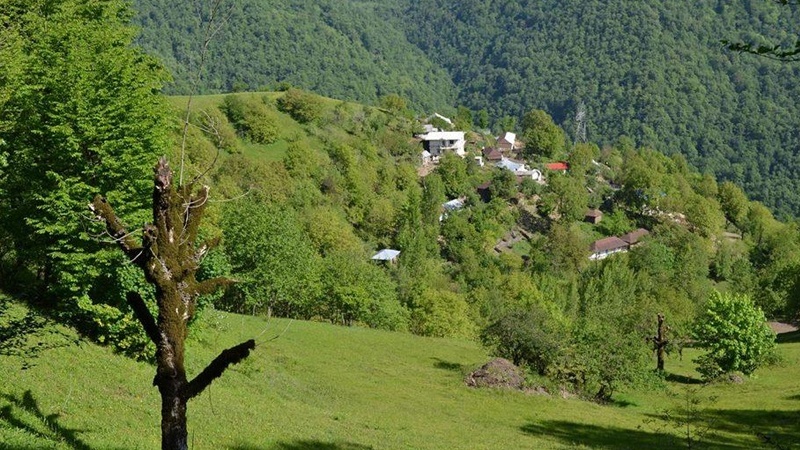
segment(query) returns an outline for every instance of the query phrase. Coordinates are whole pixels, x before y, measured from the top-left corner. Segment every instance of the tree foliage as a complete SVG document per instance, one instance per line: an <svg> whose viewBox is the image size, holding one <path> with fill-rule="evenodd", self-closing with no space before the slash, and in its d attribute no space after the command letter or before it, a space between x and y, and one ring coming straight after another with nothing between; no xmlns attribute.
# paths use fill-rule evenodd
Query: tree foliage
<svg viewBox="0 0 800 450"><path fill-rule="evenodd" d="M700 347L706 349L707 353L698 359L698 371L707 379L715 379L722 375L734 372L741 372L748 375L764 364L773 353L775 346L775 334L768 328L763 312L755 306L751 298L745 295L715 293L710 298L705 312L698 319L694 331L694 336Z"/></svg>
<svg viewBox="0 0 800 450"><path fill-rule="evenodd" d="M3 3L4 23L14 24L3 33L13 33L0 46L11 54L9 72L3 70L0 139L0 179L0 246L9 246L16 267L37 273L41 288L65 302L76 317L93 314L77 314L78 310L93 304L109 304L109 298L121 293L91 291L94 278L110 272L112 254L99 244L98 229L88 223L85 206L87 201L100 191L118 206L118 215L129 223L143 223L147 211L148 181L152 163L167 147L167 111L159 92L167 76L156 61L131 44L134 34L126 22L131 13L123 1L9 1ZM122 319L130 314L127 306L121 305L122 311L113 306L112 316Z"/></svg>

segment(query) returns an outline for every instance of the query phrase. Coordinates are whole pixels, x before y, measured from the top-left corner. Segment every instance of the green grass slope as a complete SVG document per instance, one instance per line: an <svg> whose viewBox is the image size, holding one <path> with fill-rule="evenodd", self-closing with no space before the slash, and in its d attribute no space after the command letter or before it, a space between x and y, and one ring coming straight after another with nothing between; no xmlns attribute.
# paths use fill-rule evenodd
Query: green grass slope
<svg viewBox="0 0 800 450"><path fill-rule="evenodd" d="M668 369L676 373L667 386L620 394L616 404L603 406L581 400L494 390L476 390L463 385L463 374L489 358L477 344L466 341L424 338L405 334L296 321L263 319L209 311L191 339L187 357L189 373L196 373L222 349L254 335L260 345L247 361L234 367L189 405L190 447L194 449L281 450L441 449L676 448L683 444L679 431L659 421L647 424L661 410L686 401L681 393L695 384L689 361L694 354L686 351L683 361L668 361ZM153 367L115 355L107 348L85 343L46 350L30 369L22 370L19 357L0 356L0 448L16 450L51 449L156 449L159 441L159 396L152 384ZM758 448L760 433L784 445L800 441L798 428L800 389L795 382L800 343L783 343L780 348L784 364L759 372L758 377L739 385L720 385L703 388L699 397L718 396L717 402L703 401L701 419L689 427L693 436L707 424L712 432L703 439L709 448Z"/></svg>

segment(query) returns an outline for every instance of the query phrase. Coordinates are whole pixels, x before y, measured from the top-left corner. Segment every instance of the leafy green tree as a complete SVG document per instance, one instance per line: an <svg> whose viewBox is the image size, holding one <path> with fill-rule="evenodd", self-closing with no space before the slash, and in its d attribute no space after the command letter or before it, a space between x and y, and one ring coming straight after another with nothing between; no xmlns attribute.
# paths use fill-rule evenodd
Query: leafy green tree
<svg viewBox="0 0 800 450"><path fill-rule="evenodd" d="M687 219L692 225L702 236L707 237L717 236L721 231L724 225L724 216L721 211L719 206L715 200L704 197L698 194L690 196L686 203L686 215Z"/></svg>
<svg viewBox="0 0 800 450"><path fill-rule="evenodd" d="M708 352L696 360L699 372L707 379L715 379L722 375L734 372L741 372L748 376L768 360L775 348L775 335L767 325L763 312L755 306L751 298L745 295L715 292L711 295L705 311L696 321L694 336L701 348Z"/></svg>
<svg viewBox="0 0 800 450"><path fill-rule="evenodd" d="M258 99L235 94L229 94L224 98L222 108L229 120L239 132L253 142L261 144L269 144L275 141L277 137L277 132L276 119L265 103Z"/></svg>
<svg viewBox="0 0 800 450"><path fill-rule="evenodd" d="M7 73L4 65L0 90L13 86L12 90L3 90L5 104L0 109L0 157L7 165L0 179L0 227L13 243L18 265L34 272L49 291L72 305L92 303L89 293L94 279L105 271L112 253L101 245L93 234L99 230L87 225L85 202L101 191L118 207L117 214L127 223L143 223L147 215L147 200L151 187L147 181L152 170L152 163L167 147L167 109L158 93L167 77L156 61L132 45L134 30L125 23L131 12L123 1L89 2L75 0L27 1L6 0L2 8L5 21L20 39L2 50L14 53Z"/></svg>
<svg viewBox="0 0 800 450"><path fill-rule="evenodd" d="M499 198L507 201L515 198L518 192L516 178L512 172L504 169L496 169L493 171L490 188L489 187L492 199Z"/></svg>
<svg viewBox="0 0 800 450"><path fill-rule="evenodd" d="M467 164L464 159L453 153L446 153L440 158L440 162L435 171L440 175L445 187L446 195L450 198L456 198L466 194L470 189L467 171Z"/></svg>
<svg viewBox="0 0 800 450"><path fill-rule="evenodd" d="M468 131L473 128L473 115L469 108L460 105L457 109L456 115L454 119L454 127L459 130Z"/></svg>
<svg viewBox="0 0 800 450"><path fill-rule="evenodd" d="M406 112L408 108L407 101L401 96L397 94L388 94L380 98L380 106L385 109L393 113L402 115Z"/></svg>
<svg viewBox="0 0 800 450"><path fill-rule="evenodd" d="M420 335L439 337L474 337L476 331L475 326L469 315L469 306L461 295L450 291L437 289L426 289L419 298L417 298L412 311L412 331Z"/></svg>
<svg viewBox="0 0 800 450"><path fill-rule="evenodd" d="M552 226L547 236L545 247L546 250L551 257L550 262L554 273L562 272L573 273L580 272L588 263L589 249L590 241L577 224L556 223Z"/></svg>
<svg viewBox="0 0 800 450"><path fill-rule="evenodd" d="M577 176L583 176L593 167L593 160L598 158L600 153L599 149L595 144L585 143L578 143L573 148L568 158L571 173Z"/></svg>
<svg viewBox="0 0 800 450"><path fill-rule="evenodd" d="M408 311L400 305L397 295L397 285L383 269L371 263L360 253L339 252L327 256L323 263L322 278L322 291L326 301L320 304L320 313L333 322L348 325L361 322L373 327L395 330L406 330L408 325Z"/></svg>
<svg viewBox="0 0 800 450"><path fill-rule="evenodd" d="M286 317L309 317L320 294L319 272L320 260L293 211L259 202L240 201L229 206L224 213L222 224L226 244L225 249L231 264L233 273L240 281L230 291L228 307L245 312L259 311Z"/></svg>
<svg viewBox="0 0 800 450"><path fill-rule="evenodd" d="M515 365L526 365L541 375L545 375L556 359L565 339L563 331L559 325L544 308L533 305L516 308L485 328L481 334L481 340L499 356L510 359Z"/></svg>
<svg viewBox="0 0 800 450"><path fill-rule="evenodd" d="M566 142L566 137L563 130L559 126L554 123L552 118L544 110L533 110L523 115L522 124L522 139L525 143L526 152L530 155L538 155L550 159L558 158L564 153Z"/></svg>
<svg viewBox="0 0 800 450"><path fill-rule="evenodd" d="M731 223L740 228L744 225L748 209L748 199L740 187L729 181L719 184L718 194L718 198L723 212L727 220Z"/></svg>
<svg viewBox="0 0 800 450"><path fill-rule="evenodd" d="M560 221L569 222L580 220L584 217L588 206L589 196L582 179L570 175L554 174L548 180L550 191L549 195L553 197L556 209L560 216Z"/></svg>

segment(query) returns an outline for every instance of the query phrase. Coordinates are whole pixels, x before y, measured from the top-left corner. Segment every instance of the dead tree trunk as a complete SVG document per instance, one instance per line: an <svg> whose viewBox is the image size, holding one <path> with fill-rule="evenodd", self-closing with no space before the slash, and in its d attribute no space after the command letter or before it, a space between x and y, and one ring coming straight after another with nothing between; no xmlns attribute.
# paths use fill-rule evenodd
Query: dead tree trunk
<svg viewBox="0 0 800 450"><path fill-rule="evenodd" d="M652 337L652 340L657 357L657 371L664 371L664 364L666 348L669 342L666 336L665 318L663 314L660 312L657 316L658 323L656 335Z"/></svg>
<svg viewBox="0 0 800 450"><path fill-rule="evenodd" d="M142 269L146 278L155 288L158 316L154 318L140 295L135 292L128 293L127 300L148 336L156 346L156 374L152 384L158 387L162 400L162 450L187 450L186 410L188 400L198 395L230 366L246 358L255 346L254 340L249 340L224 351L190 382L187 378L184 365L185 340L188 332L188 324L195 312L196 300L201 295L210 293L231 283L227 278L217 278L198 282L195 276L201 260L217 242L213 241L196 246L196 241L201 219L208 200L208 187L204 186L198 192L192 193L192 186L173 186L173 173L163 157L155 168L153 199L153 223L145 225L141 244L135 240L117 217L111 205L101 196L96 197L90 206L96 217L104 222L107 230L127 256L130 261Z"/></svg>

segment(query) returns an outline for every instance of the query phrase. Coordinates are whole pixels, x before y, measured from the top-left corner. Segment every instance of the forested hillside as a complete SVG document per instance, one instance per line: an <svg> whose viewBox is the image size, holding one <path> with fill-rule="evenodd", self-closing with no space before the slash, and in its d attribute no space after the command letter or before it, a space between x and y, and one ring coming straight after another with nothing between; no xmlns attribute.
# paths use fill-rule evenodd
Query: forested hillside
<svg viewBox="0 0 800 450"><path fill-rule="evenodd" d="M382 94L399 93L419 109L462 104L475 111L486 109L495 120L507 115L519 117L531 108L545 109L570 132L578 102L586 102L590 141L612 143L622 134L668 154L680 152L699 169L733 181L780 214L797 214L800 209L800 161L796 156L800 143L795 128L800 90L795 82L798 66L729 53L720 45L720 39L783 42L790 41L797 18L792 9L768 1L720 2L545 1L541 2L478 0L447 2L442 0L373 2L362 1L307 3L289 1L264 3L248 0L235 8L229 24L215 40L201 91L228 91L236 84L254 89L280 80L333 97L372 102ZM141 45L162 57L177 76L170 92L184 92L202 39L191 24L195 16L188 5L142 0L136 2L143 31Z"/></svg>
<svg viewBox="0 0 800 450"><path fill-rule="evenodd" d="M281 81L340 99L353 99L373 103L381 96L393 93L402 95L419 108L427 109L443 107L452 103L456 90L445 70L436 66L417 48L409 42L401 30L386 23L379 11L383 2L282 0L269 2L248 0L243 2L224 2L216 17L217 25L227 22L214 37L205 63L200 85L202 92L228 92L232 90L254 90L268 86L273 88ZM140 43L149 52L160 57L174 75L174 81L166 90L171 93L188 93L199 66L200 55L206 35L205 29L199 22L194 3L159 0L137 0L138 20L142 30ZM203 10L204 20L212 17L208 10Z"/></svg>

